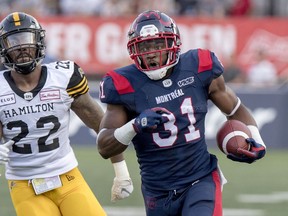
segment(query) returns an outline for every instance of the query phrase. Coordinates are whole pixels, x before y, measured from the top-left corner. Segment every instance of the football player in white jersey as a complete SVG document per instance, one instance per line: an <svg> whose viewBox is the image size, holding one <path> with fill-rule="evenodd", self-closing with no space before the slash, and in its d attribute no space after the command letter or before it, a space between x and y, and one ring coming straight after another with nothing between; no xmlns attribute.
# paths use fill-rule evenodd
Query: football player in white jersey
<svg viewBox="0 0 288 216"><path fill-rule="evenodd" d="M8 69L0 72L0 137L4 140L0 148L0 163L6 164L6 177L8 181L12 201L18 216L101 216L106 214L81 174L77 167L78 163L70 144L69 133L70 110L73 110L86 125L98 132L100 121L103 116L103 111L90 95L87 80L81 68L75 63L71 61L60 61L47 64L41 64L45 54L45 31L33 16L20 12L14 12L3 19L0 25L0 53L3 64ZM112 200L126 198L133 190L133 186L123 155L118 155L112 159L116 176L112 188ZM126 191L123 195L121 191Z"/></svg>

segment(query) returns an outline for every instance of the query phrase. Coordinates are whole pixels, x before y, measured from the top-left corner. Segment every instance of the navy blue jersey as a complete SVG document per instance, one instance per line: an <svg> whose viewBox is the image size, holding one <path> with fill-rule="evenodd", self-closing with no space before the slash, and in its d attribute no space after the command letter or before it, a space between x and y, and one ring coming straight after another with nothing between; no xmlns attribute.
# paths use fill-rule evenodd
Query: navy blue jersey
<svg viewBox="0 0 288 216"><path fill-rule="evenodd" d="M207 50L195 49L181 54L179 62L174 68L172 73L168 78L160 80L151 80L142 72L138 70L134 64L108 72L102 81L100 89L101 93L100 98L103 103L112 104L120 104L127 108L128 115L131 119L137 116L146 109L157 107L164 107L172 113L168 115L169 122L165 123L160 131L156 133L147 133L137 134L132 140L136 151L141 171L142 182L146 188L156 190L172 190L181 188L210 173L217 167L217 160L215 156L208 153L205 141L205 117L207 112L208 90L210 84L212 80L220 76L223 72L223 67L213 52Z"/></svg>

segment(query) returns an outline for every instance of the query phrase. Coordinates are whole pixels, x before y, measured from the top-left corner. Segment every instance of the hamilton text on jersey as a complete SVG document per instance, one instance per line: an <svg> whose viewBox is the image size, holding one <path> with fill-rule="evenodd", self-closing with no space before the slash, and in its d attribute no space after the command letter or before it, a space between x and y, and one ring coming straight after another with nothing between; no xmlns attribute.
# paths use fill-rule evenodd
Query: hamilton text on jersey
<svg viewBox="0 0 288 216"><path fill-rule="evenodd" d="M54 109L54 103L45 103L41 104L37 104L29 106L18 107L18 109L16 109L4 110L3 112L5 116L5 118L9 118L14 117L20 115L24 115L34 113L44 112L49 111L53 111Z"/></svg>

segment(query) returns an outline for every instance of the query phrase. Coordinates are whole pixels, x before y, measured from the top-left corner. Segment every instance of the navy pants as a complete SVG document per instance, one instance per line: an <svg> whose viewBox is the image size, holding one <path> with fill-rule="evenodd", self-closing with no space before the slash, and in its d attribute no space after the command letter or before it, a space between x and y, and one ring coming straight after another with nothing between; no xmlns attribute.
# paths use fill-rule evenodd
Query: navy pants
<svg viewBox="0 0 288 216"><path fill-rule="evenodd" d="M142 191L145 203L146 213L147 216L222 216L222 197L221 184L219 174L217 170L209 175L192 183L188 187L177 190L170 191L166 192L155 192L146 190L144 186L142 186Z"/></svg>

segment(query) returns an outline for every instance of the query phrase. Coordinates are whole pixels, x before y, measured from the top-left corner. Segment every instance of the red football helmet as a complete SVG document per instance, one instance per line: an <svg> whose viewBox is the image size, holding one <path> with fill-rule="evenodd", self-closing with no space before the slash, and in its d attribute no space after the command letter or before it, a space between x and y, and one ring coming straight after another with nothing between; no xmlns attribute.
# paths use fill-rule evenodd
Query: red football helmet
<svg viewBox="0 0 288 216"><path fill-rule="evenodd" d="M179 59L180 53L180 44L181 46L180 34L177 26L173 19L166 15L166 14L156 10L150 10L142 13L135 19L131 26L129 30L128 35L129 40L127 44L127 48L130 56L134 61L137 68L146 74L150 79L154 80L158 80L163 78L166 74L169 68L170 68L177 64Z"/></svg>

